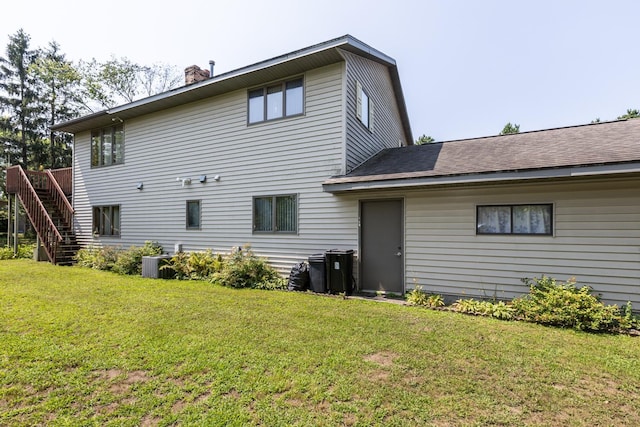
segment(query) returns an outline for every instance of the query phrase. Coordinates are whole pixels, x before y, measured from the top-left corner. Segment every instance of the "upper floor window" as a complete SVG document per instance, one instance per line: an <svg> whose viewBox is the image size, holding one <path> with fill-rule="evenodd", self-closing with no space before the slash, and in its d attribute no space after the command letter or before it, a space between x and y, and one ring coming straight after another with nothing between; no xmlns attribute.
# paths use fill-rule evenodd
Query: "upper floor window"
<svg viewBox="0 0 640 427"><path fill-rule="evenodd" d="M476 218L477 234L491 234L552 235L552 204L531 204L527 205L507 205L485 206L477 206L477 214Z"/></svg>
<svg viewBox="0 0 640 427"><path fill-rule="evenodd" d="M122 124L95 130L91 132L91 166L105 166L123 163L124 151L124 128Z"/></svg>
<svg viewBox="0 0 640 427"><path fill-rule="evenodd" d="M293 80L279 83L262 88L251 90L248 95L248 120L249 124L286 117L303 114L303 78Z"/></svg>
<svg viewBox="0 0 640 427"><path fill-rule="evenodd" d="M371 131L373 131L373 127L374 107L372 100L359 82L356 82L356 115L361 122L365 127Z"/></svg>

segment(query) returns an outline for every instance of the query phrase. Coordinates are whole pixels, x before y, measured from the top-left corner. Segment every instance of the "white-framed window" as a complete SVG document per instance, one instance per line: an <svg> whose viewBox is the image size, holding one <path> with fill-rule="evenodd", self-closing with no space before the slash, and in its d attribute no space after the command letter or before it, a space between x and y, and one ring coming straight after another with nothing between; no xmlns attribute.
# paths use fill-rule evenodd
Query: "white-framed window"
<svg viewBox="0 0 640 427"><path fill-rule="evenodd" d="M118 125L107 127L100 129L93 130L91 133L91 167L106 166L124 163L124 127L122 123Z"/></svg>
<svg viewBox="0 0 640 427"><path fill-rule="evenodd" d="M253 198L253 231L256 233L297 233L297 226L298 222L297 217L297 195L293 194L288 195L258 196Z"/></svg>
<svg viewBox="0 0 640 427"><path fill-rule="evenodd" d="M364 126L372 132L373 132L374 116L374 106L373 102L371 98L363 87L360 82L356 82L356 116Z"/></svg>
<svg viewBox="0 0 640 427"><path fill-rule="evenodd" d="M120 236L120 205L112 205L110 206L99 206L93 207L93 224L92 228L95 236Z"/></svg>
<svg viewBox="0 0 640 427"><path fill-rule="evenodd" d="M303 78L300 77L295 79L274 84L261 88L253 89L248 92L248 123L251 124L293 116L302 115L304 111L304 97Z"/></svg>
<svg viewBox="0 0 640 427"><path fill-rule="evenodd" d="M197 230L201 229L201 200L188 200L186 203L186 229Z"/></svg>
<svg viewBox="0 0 640 427"><path fill-rule="evenodd" d="M489 205L477 206L476 221L476 234L503 234L526 235L553 235L553 204L522 204L520 205Z"/></svg>

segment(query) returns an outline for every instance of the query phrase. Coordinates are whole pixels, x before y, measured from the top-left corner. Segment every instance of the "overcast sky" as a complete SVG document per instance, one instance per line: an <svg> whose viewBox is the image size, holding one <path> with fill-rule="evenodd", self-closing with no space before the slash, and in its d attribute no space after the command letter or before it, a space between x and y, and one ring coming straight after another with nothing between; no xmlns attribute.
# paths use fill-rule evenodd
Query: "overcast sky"
<svg viewBox="0 0 640 427"><path fill-rule="evenodd" d="M194 63L206 69L210 58L216 61L215 74L221 73L344 35L350 34L395 59L398 66L414 137L427 133L439 141L498 134L507 122L517 123L525 131L589 123L592 119L613 120L630 108L640 108L638 33L640 26L640 0L540 0L532 1L484 0L395 0L391 1L337 0L309 1L279 0L220 0L158 1L116 0L93 2L82 0L5 0L0 8L0 43L4 57L9 35L22 28L31 36L32 47L45 47L51 39L57 41L70 60L108 59L111 55L125 56L140 64L165 63L183 68Z"/></svg>

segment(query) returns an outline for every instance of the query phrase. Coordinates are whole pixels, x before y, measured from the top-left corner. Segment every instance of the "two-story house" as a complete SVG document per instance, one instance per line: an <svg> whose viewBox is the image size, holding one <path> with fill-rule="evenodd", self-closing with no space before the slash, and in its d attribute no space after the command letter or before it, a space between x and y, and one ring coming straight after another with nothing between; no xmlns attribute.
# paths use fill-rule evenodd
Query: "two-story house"
<svg viewBox="0 0 640 427"><path fill-rule="evenodd" d="M591 285L607 302L640 304L640 119L416 146L413 140L395 60L350 36L345 36L213 77L197 67L188 68L184 87L54 126L55 130L74 133L73 180L60 171L30 174L14 168L8 188L28 206L31 194L45 198L67 227L53 231L44 206L35 206L32 222L42 223L41 239L69 247L96 245L127 246L155 240L172 253L178 244L185 252L209 249L222 253L247 243L284 273L310 255L332 249L355 249L359 290L402 293L416 285L450 297L509 298L528 292L519 279L549 275L564 281L574 275L580 283ZM41 189L29 189L29 181L40 185ZM64 203L72 192L72 207ZM49 249L51 259L56 259L56 249Z"/></svg>
<svg viewBox="0 0 640 427"><path fill-rule="evenodd" d="M159 241L169 252L178 244L186 251L210 249L227 253L232 247L250 243L255 251L285 271L312 253L329 249L357 249L357 219L347 213L357 208L357 202L342 200L323 190L322 182L330 176L346 174L382 149L413 143L395 60L352 37L345 36L213 77L191 67L187 71L187 86L58 125L53 129L74 133L73 186L74 229L80 245L138 245L147 240Z"/></svg>

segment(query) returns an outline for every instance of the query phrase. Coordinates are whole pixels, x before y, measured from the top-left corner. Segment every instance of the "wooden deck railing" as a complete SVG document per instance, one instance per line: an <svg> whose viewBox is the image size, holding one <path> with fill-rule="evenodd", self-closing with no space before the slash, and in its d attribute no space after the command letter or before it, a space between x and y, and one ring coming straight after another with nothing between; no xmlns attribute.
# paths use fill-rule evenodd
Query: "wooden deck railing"
<svg viewBox="0 0 640 427"><path fill-rule="evenodd" d="M58 245L62 243L63 239L37 194L35 187L42 185L47 185L48 178L45 172L31 172L29 177L25 172L21 166L14 166L7 169L7 191L11 194L17 194L24 208L40 239L51 262L55 264Z"/></svg>
<svg viewBox="0 0 640 427"><path fill-rule="evenodd" d="M69 197L72 193L72 168L63 168L57 169L49 170L51 174L55 179L65 196Z"/></svg>

